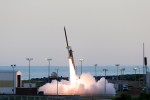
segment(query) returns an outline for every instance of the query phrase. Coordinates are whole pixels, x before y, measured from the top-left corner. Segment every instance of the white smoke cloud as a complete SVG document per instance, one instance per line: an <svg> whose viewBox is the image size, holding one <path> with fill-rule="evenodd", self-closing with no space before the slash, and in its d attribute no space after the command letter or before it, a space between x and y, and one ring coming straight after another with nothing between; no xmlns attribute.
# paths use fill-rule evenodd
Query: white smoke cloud
<svg viewBox="0 0 150 100"><path fill-rule="evenodd" d="M73 60L69 59L70 71L70 81L62 80L61 81L57 83L57 82L58 81L54 80L50 83L48 83L39 88L39 91L43 91L45 95L55 95L57 94L57 90L58 90L58 94L61 95L101 95L105 94L105 78L101 78L100 80L96 82L95 78L89 73L83 73L80 77L80 78L76 75L74 67L72 63L72 61ZM112 83L108 83L107 79L106 82L106 94L109 95L115 95L115 89L113 84Z"/></svg>
<svg viewBox="0 0 150 100"><path fill-rule="evenodd" d="M58 94L61 95L101 95L105 94L105 78L101 78L100 80L96 82L94 77L88 73L83 73L80 77L80 79L77 79L76 83L72 84L71 83L70 81L63 80L59 82L58 83ZM52 83L48 83L39 88L39 91L43 91L45 95L56 95L57 93L57 81L55 80L53 80ZM106 94L111 95L115 95L115 89L113 84L112 83L108 83L107 79L106 82Z"/></svg>

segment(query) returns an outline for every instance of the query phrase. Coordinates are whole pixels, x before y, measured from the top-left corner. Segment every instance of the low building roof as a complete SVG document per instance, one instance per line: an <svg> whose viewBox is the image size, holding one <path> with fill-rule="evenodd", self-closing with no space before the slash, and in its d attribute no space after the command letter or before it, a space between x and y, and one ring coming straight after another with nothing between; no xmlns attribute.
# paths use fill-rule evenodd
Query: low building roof
<svg viewBox="0 0 150 100"><path fill-rule="evenodd" d="M13 70L0 70L0 73L13 73ZM14 70L14 72L21 75L22 74L21 71L17 70Z"/></svg>

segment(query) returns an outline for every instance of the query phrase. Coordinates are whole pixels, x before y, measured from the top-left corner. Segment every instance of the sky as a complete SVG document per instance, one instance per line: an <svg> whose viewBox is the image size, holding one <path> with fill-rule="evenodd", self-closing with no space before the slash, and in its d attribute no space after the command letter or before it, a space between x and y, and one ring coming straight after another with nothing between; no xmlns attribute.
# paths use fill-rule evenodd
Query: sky
<svg viewBox="0 0 150 100"><path fill-rule="evenodd" d="M66 27L68 38L69 44L72 48L74 52L74 57L76 66L80 65L78 59L83 58L83 66L94 66L94 64L98 64L100 66L120 64L121 65L142 65L143 63L142 59L143 55L142 47L144 42L145 46L145 55L148 59L148 64L150 64L150 11L150 0L0 0L0 66L8 66L12 64L16 64L18 66L24 66L29 64L26 58L33 58L33 61L31 61L31 65L36 66L44 66L49 63L44 58L52 58L51 65L58 66L68 66L68 53L66 47L65 37L64 30L64 26Z"/></svg>

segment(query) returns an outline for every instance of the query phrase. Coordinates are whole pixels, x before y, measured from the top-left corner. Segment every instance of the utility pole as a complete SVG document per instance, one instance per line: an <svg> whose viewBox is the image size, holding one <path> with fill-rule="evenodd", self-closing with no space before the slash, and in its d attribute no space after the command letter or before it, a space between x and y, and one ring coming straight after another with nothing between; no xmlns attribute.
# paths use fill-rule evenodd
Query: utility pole
<svg viewBox="0 0 150 100"><path fill-rule="evenodd" d="M118 67L121 65L117 64L116 63L117 71L117 83L118 81Z"/></svg>
<svg viewBox="0 0 150 100"><path fill-rule="evenodd" d="M81 76L82 74L82 61L83 63L84 59L79 59L79 60L81 63Z"/></svg>
<svg viewBox="0 0 150 100"><path fill-rule="evenodd" d="M144 48L145 50L144 46L144 42L143 45L143 76L144 74L145 65L144 67L145 64L144 63L145 52Z"/></svg>
<svg viewBox="0 0 150 100"><path fill-rule="evenodd" d="M13 68L13 83L12 81L13 85L13 89L12 90L14 95L15 93L15 86L14 81L15 83L15 77L14 68L17 66L15 64L10 66Z"/></svg>
<svg viewBox="0 0 150 100"><path fill-rule="evenodd" d="M105 73L105 96L106 94L106 71L107 73L108 69L103 69L103 70Z"/></svg>
<svg viewBox="0 0 150 100"><path fill-rule="evenodd" d="M29 61L29 82L30 80L30 62L34 59L32 58L26 58L27 61Z"/></svg>
<svg viewBox="0 0 150 100"><path fill-rule="evenodd" d="M93 65L95 66L95 77L97 77L97 66L98 64Z"/></svg>
<svg viewBox="0 0 150 100"><path fill-rule="evenodd" d="M138 77L139 79L138 78L139 84L139 88L140 86L140 67L138 66L136 67L139 69L139 73Z"/></svg>
<svg viewBox="0 0 150 100"><path fill-rule="evenodd" d="M57 97L58 95L58 69L56 69L57 71Z"/></svg>
<svg viewBox="0 0 150 100"><path fill-rule="evenodd" d="M136 72L137 68L136 67L132 69L135 71L135 82L136 80Z"/></svg>
<svg viewBox="0 0 150 100"><path fill-rule="evenodd" d="M52 61L52 59L48 58L45 59L48 61L48 82L50 82L50 78L49 80L50 76L50 61Z"/></svg>

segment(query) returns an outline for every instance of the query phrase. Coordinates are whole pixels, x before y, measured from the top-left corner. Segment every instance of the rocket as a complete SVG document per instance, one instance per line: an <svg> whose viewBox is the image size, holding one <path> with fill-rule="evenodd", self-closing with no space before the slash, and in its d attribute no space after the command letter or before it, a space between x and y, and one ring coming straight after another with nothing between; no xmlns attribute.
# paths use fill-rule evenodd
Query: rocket
<svg viewBox="0 0 150 100"><path fill-rule="evenodd" d="M64 26L64 30L66 41L67 47L66 47L68 51L68 56L69 54L68 59L71 59L75 70L75 65L73 56L73 52L71 46L68 45L68 42L67 35L65 27Z"/></svg>

